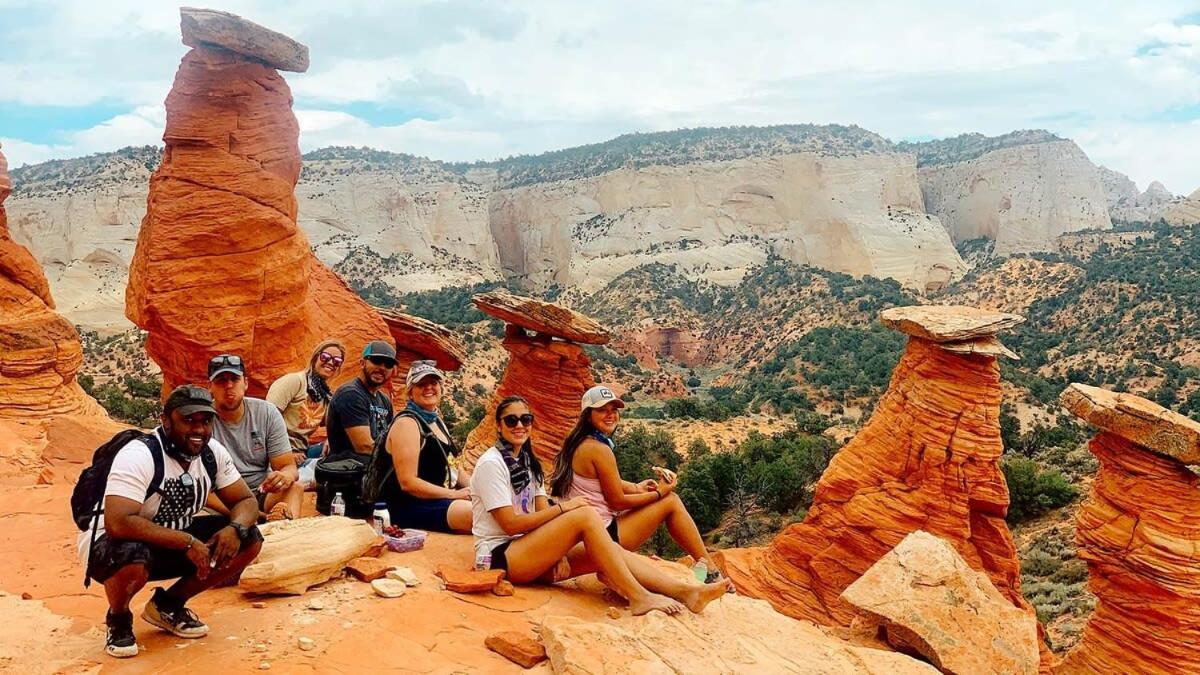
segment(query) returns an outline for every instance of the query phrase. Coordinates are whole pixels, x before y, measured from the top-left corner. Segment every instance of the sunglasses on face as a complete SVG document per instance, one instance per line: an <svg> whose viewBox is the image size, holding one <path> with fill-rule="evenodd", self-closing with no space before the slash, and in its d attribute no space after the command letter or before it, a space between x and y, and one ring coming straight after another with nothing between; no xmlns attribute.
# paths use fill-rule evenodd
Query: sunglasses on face
<svg viewBox="0 0 1200 675"><path fill-rule="evenodd" d="M534 421L534 415L530 413L527 413L519 416L511 414L503 416L501 419L506 426L511 429L516 427L520 424L526 427L531 427Z"/></svg>
<svg viewBox="0 0 1200 675"><path fill-rule="evenodd" d="M375 365L387 368L393 368L396 364L395 360L380 356L372 356L368 357L368 361Z"/></svg>
<svg viewBox="0 0 1200 675"><path fill-rule="evenodd" d="M223 355L212 358L210 361L210 368L217 368L225 366L232 366L239 367L243 365L242 359L236 355Z"/></svg>
<svg viewBox="0 0 1200 675"><path fill-rule="evenodd" d="M345 360L341 357L322 352L318 357L319 362L323 364L328 363L336 367L340 367Z"/></svg>

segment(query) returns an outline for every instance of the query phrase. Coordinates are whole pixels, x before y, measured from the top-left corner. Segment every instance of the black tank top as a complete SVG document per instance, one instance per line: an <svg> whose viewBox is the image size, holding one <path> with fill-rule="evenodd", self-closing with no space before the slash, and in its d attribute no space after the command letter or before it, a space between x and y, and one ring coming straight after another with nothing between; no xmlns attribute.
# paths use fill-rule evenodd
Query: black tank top
<svg viewBox="0 0 1200 675"><path fill-rule="evenodd" d="M450 458L456 458L459 452L444 424L439 417L436 423L448 440L443 441L435 435L430 427L416 415L409 412L403 412L397 415L397 420L402 417L408 417L416 421L421 435L421 445L418 458L417 475L421 480L450 489L456 488L451 480ZM389 503L404 503L419 499L401 490L398 479L390 476L382 491L385 500ZM390 453L380 453L389 462L393 461Z"/></svg>

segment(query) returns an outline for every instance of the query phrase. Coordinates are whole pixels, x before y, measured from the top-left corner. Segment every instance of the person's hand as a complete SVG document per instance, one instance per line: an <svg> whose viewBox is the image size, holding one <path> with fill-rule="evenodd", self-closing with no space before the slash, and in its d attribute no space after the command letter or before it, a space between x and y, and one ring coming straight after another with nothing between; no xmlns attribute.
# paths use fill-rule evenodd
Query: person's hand
<svg viewBox="0 0 1200 675"><path fill-rule="evenodd" d="M552 584L569 578L571 571L571 567L567 557L561 557L550 571L550 578Z"/></svg>
<svg viewBox="0 0 1200 675"><path fill-rule="evenodd" d="M465 487L450 491L453 499L458 499L467 500L471 499L471 492L469 487Z"/></svg>
<svg viewBox="0 0 1200 675"><path fill-rule="evenodd" d="M589 505L585 497L580 496L564 501L558 502L561 507L563 512L566 512L574 510L578 508L589 506Z"/></svg>
<svg viewBox="0 0 1200 675"><path fill-rule="evenodd" d="M677 485L677 474L671 470L660 467L654 467L654 471L659 478L659 482L657 486L659 493L664 496L668 495L676 489Z"/></svg>
<svg viewBox="0 0 1200 675"><path fill-rule="evenodd" d="M210 569L210 552L208 547L197 539L193 538L189 546L185 552L187 559L195 566L198 579L203 580L206 578Z"/></svg>
<svg viewBox="0 0 1200 675"><path fill-rule="evenodd" d="M261 485L261 490L265 493L277 493L288 489L294 482L290 476L280 471L271 471L264 479Z"/></svg>
<svg viewBox="0 0 1200 675"><path fill-rule="evenodd" d="M323 442L320 457L323 458L327 457L329 450L329 444L328 440Z"/></svg>
<svg viewBox="0 0 1200 675"><path fill-rule="evenodd" d="M208 542L209 547L212 552L213 567L221 567L238 553L241 547L241 541L235 529L231 526L226 526L217 532Z"/></svg>
<svg viewBox="0 0 1200 675"><path fill-rule="evenodd" d="M639 488L640 492L645 493L654 492L658 486L657 487L657 482L653 479L647 479L636 484Z"/></svg>

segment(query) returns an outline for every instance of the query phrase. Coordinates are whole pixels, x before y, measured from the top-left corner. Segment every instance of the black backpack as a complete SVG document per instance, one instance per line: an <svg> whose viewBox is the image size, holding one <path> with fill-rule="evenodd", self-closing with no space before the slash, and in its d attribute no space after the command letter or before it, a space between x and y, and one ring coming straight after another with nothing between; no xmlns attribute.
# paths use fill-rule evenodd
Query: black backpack
<svg viewBox="0 0 1200 675"><path fill-rule="evenodd" d="M415 413L405 410L395 416L388 428L375 442L370 460L366 467L362 480L361 498L364 503L373 504L382 501L383 487L395 474L394 461L386 449L386 442L392 427L400 418L407 417L417 421L422 449L433 432L432 428ZM451 439L449 431L439 419L443 433Z"/></svg>
<svg viewBox="0 0 1200 675"><path fill-rule="evenodd" d="M156 433L147 434L137 429L127 429L118 433L94 451L91 465L82 471L73 489L71 500L72 517L80 531L91 529L92 533L89 549L89 560L85 568L84 588L90 586L90 552L95 543L99 521L104 512L103 503L108 477L118 452L132 441L140 440L146 444L154 461L154 473L145 495L146 500L160 489L165 467L164 453ZM207 444L201 452L201 460L210 481L214 486L217 471L215 456Z"/></svg>

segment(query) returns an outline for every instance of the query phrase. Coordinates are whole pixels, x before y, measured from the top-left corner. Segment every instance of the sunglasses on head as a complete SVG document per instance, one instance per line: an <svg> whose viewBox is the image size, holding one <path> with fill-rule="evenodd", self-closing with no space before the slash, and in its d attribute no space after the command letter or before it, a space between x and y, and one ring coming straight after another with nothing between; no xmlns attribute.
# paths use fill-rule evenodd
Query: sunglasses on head
<svg viewBox="0 0 1200 675"><path fill-rule="evenodd" d="M236 355L221 355L211 359L209 364L211 368L216 368L226 366L232 366L239 367L243 365L242 359Z"/></svg>
<svg viewBox="0 0 1200 675"><path fill-rule="evenodd" d="M506 427L511 429L520 424L526 427L531 427L534 421L534 415L530 413L519 415L520 416L512 414L506 415L501 418Z"/></svg>
<svg viewBox="0 0 1200 675"><path fill-rule="evenodd" d="M340 367L344 361L344 357L336 356L323 352L318 355L319 362L323 364L330 363L336 367Z"/></svg>
<svg viewBox="0 0 1200 675"><path fill-rule="evenodd" d="M366 359L375 365L390 368L395 367L396 361L387 357L379 356L371 356Z"/></svg>

